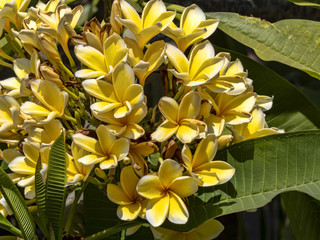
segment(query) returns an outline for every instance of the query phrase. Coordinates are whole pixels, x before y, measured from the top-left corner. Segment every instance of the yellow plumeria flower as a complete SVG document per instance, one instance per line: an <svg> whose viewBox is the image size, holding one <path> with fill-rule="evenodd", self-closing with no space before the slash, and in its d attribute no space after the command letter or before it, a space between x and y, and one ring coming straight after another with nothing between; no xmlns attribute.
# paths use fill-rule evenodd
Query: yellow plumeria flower
<svg viewBox="0 0 320 240"><path fill-rule="evenodd" d="M104 41L103 49L103 53L93 47L84 45L77 45L75 48L75 53L77 57L82 63L89 68L82 69L76 72L76 77L83 78L100 78L109 77L115 68L122 62L127 60L128 50L124 41L118 34L114 33Z"/></svg>
<svg viewBox="0 0 320 240"><path fill-rule="evenodd" d="M136 188L137 184L140 179L135 173L131 165L126 167L121 170L120 177L120 185L110 184L107 185L107 190L108 198L113 202L119 205L117 209L117 215L121 220L126 221L131 221L136 219L140 214L142 210L142 205L141 203L143 199L137 192Z"/></svg>
<svg viewBox="0 0 320 240"><path fill-rule="evenodd" d="M224 58L219 57L215 57L215 52L213 47L209 41L205 41L194 46L191 50L189 60L186 57L183 52L176 47L170 44L167 45L166 53L170 61L175 69L167 69L170 71L179 79L183 80L184 84L187 86L195 86L203 84L207 82L214 77L218 75L220 71L224 64Z"/></svg>
<svg viewBox="0 0 320 240"><path fill-rule="evenodd" d="M5 95L1 95L3 96L0 96L0 134L6 133L7 132L19 126L23 123L23 120L19 114L19 111L20 105L13 97Z"/></svg>
<svg viewBox="0 0 320 240"><path fill-rule="evenodd" d="M91 110L97 115L107 112L112 111L115 118L122 118L130 114L132 110L139 107L143 104L144 100L144 95L143 88L140 84L135 84L135 78L134 73L132 69L127 63L121 62L114 70L112 74L112 84L106 81L102 80L97 80L91 79L83 81L82 85L87 93L101 100L94 103L90 106Z"/></svg>
<svg viewBox="0 0 320 240"><path fill-rule="evenodd" d="M99 163L100 169L107 169L116 167L118 165L118 161L123 160L128 154L130 145L128 140L124 138L117 139L104 125L100 125L96 130L98 140L84 135L79 133L73 134L73 140L75 144L87 151L91 153L78 159L79 162L87 166L92 165Z"/></svg>
<svg viewBox="0 0 320 240"><path fill-rule="evenodd" d="M0 36L2 36L3 30L4 29L8 32L10 32L11 27L10 26L10 22L12 22L19 30L20 28L21 20L27 15L24 11L26 10L30 2L30 0L1 0L0 3Z"/></svg>
<svg viewBox="0 0 320 240"><path fill-rule="evenodd" d="M199 133L199 126L205 126L205 123L194 118L199 114L201 102L201 96L196 92L190 92L182 98L180 105L173 99L168 97L162 97L158 103L159 109L162 114L166 119L151 135L152 139L158 142L162 142L167 140L175 134L178 139L183 143L189 143L197 137Z"/></svg>
<svg viewBox="0 0 320 240"><path fill-rule="evenodd" d="M184 145L181 155L186 168L190 175L195 177L199 186L206 187L213 186L218 184L222 184L230 180L234 174L235 170L232 166L225 162L221 161L213 161L215 155L217 151L218 146L216 136L210 133L206 138L202 139L200 143L199 143L193 156L192 155L191 151L187 145Z"/></svg>
<svg viewBox="0 0 320 240"><path fill-rule="evenodd" d="M140 177L142 177L148 173L148 167L144 157L159 151L158 146L151 142L141 142L139 143L132 143L130 144L130 148L128 156L131 160L134 167L134 170L136 174Z"/></svg>
<svg viewBox="0 0 320 240"><path fill-rule="evenodd" d="M134 33L138 45L142 50L146 43L153 37L158 34L168 26L172 22L175 17L175 12L167 11L164 3L160 0L152 0L147 3L143 10L141 18L134 8L128 3L124 0L120 0L120 2L122 13L125 18L124 20L118 16L116 18L120 23Z"/></svg>
<svg viewBox="0 0 320 240"><path fill-rule="evenodd" d="M71 145L71 150L72 156L68 155L67 160L67 164L66 169L67 167L67 177L68 185L71 185L81 181L86 181L86 180L89 176L92 169L93 169L94 165L86 166L81 163L77 160L84 156L88 154L88 152L82 148L77 145L73 142Z"/></svg>
<svg viewBox="0 0 320 240"><path fill-rule="evenodd" d="M256 108L251 112L252 118L251 122L233 126L234 130L235 130L234 134L235 138L235 143L250 139L269 135L283 133L283 130L274 129L272 128L268 128L267 124L265 120L265 115L262 110L263 109L257 108Z"/></svg>
<svg viewBox="0 0 320 240"><path fill-rule="evenodd" d="M64 110L66 106L68 99L68 95L66 92L62 91L53 83L45 80L37 79L38 80L33 80L30 84L32 92L36 98L40 103L40 104L33 102L28 101L23 104L20 109L23 113L30 116L41 124L43 123L47 123L58 117L64 116Z"/></svg>
<svg viewBox="0 0 320 240"><path fill-rule="evenodd" d="M166 45L164 41L157 41L152 43L148 48L144 54L137 44L136 41L125 37L125 41L129 49L128 61L133 67L135 74L139 77L139 82L143 87L145 84L146 78L159 67L164 62L165 58Z"/></svg>
<svg viewBox="0 0 320 240"><path fill-rule="evenodd" d="M15 149L7 149L3 151L3 155L4 159L8 164L9 169L16 175L13 175L16 180L18 186L25 188L24 193L26 198L31 199L35 198L35 184L34 186L35 178L35 173L36 165L40 156L41 156L41 160L42 164L44 170L42 172L46 170L46 167L48 163L48 158L49 148L44 148L40 149L40 144L32 142L23 142L23 154Z"/></svg>
<svg viewBox="0 0 320 240"><path fill-rule="evenodd" d="M145 104L144 103L141 107L133 109L130 114L122 118L115 118L113 112L109 112L101 113L93 112L94 115L97 119L110 124L106 125L107 129L115 135L115 136L128 138L131 139L137 139L144 135L145 131L142 127L137 124L146 116L147 112L147 108Z"/></svg>
<svg viewBox="0 0 320 240"><path fill-rule="evenodd" d="M158 172L158 175L147 175L141 178L137 186L137 191L140 195L149 200L146 211L146 218L151 225L155 227L159 226L164 222L166 218L170 221L176 224L183 224L188 221L189 213L187 208L182 199L194 194L198 189L197 183L192 177L186 176L182 176L182 169L179 163L170 159L166 159L161 165Z"/></svg>
<svg viewBox="0 0 320 240"><path fill-rule="evenodd" d="M216 78L212 79L199 87L206 87L211 91L215 93L226 93L230 95L238 95L244 92L251 83L252 80L246 78L248 72L244 72L244 69L239 59L237 59L230 63L231 57L229 53L220 52L215 56L224 58L224 64L220 71L219 76Z"/></svg>
<svg viewBox="0 0 320 240"><path fill-rule="evenodd" d="M218 25L219 21L214 19L207 20L204 13L195 3L190 6L185 8L181 16L180 23L180 29L172 22L162 33L174 40L180 50L184 53L189 46L209 37L216 29Z"/></svg>
<svg viewBox="0 0 320 240"><path fill-rule="evenodd" d="M217 220L212 218L213 219L208 220L197 227L187 232L180 232L169 229L167 229L160 227L156 227L158 228L151 227L151 230L155 238L155 239L168 240L210 240L214 239L219 236L220 233L224 230L224 226Z"/></svg>

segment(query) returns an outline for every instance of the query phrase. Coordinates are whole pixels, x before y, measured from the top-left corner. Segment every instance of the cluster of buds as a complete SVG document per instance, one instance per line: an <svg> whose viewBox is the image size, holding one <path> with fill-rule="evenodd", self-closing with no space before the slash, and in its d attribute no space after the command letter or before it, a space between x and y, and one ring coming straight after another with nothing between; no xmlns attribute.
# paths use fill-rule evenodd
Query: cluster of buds
<svg viewBox="0 0 320 240"><path fill-rule="evenodd" d="M0 55L3 59L0 64L13 69L15 76L0 81L0 142L7 144L7 149L2 151L1 158L9 165L11 179L22 188L27 199L35 199L35 170L38 159L42 162L42 173L45 179L50 148L62 131L66 131L66 153L68 186L95 178L110 200L118 205L117 214L121 220L132 221L139 217L144 218L152 225L154 234L160 236L177 234L159 227L167 219L174 224L184 224L188 221L189 213L186 199L197 192L199 187L215 186L230 181L236 170L224 161L214 160L217 149L248 139L281 132L267 126L264 112L272 107L272 97L258 95L253 90L253 82L239 60L231 61L230 53L222 52L217 54L207 38L216 30L219 21L212 19L207 20L202 10L194 4L184 9L178 26L173 22L177 13L167 10L162 0L151 0L145 5L141 17L131 5L124 0L116 0L113 4L109 23L101 23L95 18L86 23L81 33L74 31L83 9L80 5L73 9L58 0L51 0L46 4L40 2L26 11L29 1L16 0L0 5L0 33L11 41L13 56L1 50ZM192 232L202 239L210 239L220 233L224 227L216 220L212 220L208 223L215 227L200 227ZM146 96L161 92L162 97L154 105ZM153 38L161 33L172 39L171 44ZM147 92L145 85L156 85L162 86L152 93ZM0 201L0 212L5 215L8 211ZM161 82L154 80L150 74L159 74ZM75 59L70 51L70 42L74 47ZM64 61L60 54L67 56L68 62Z"/></svg>

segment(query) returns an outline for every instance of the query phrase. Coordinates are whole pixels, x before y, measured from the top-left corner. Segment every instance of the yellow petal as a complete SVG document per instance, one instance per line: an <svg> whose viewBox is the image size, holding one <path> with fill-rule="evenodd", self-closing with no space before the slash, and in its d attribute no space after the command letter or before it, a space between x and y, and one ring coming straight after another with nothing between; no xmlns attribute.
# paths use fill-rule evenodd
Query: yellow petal
<svg viewBox="0 0 320 240"><path fill-rule="evenodd" d="M144 135L145 131L144 128L143 128L137 124L129 124L125 130L122 134L122 136L126 137L127 138L133 139L137 139Z"/></svg>
<svg viewBox="0 0 320 240"><path fill-rule="evenodd" d="M247 139L249 139L261 137L270 135L282 133L283 131L276 130L271 128L265 128L263 129L262 129L248 136Z"/></svg>
<svg viewBox="0 0 320 240"><path fill-rule="evenodd" d="M144 94L143 87L139 84L133 84L127 88L124 96L123 97L123 101L125 101L129 102L132 108L136 108L141 106L144 100Z"/></svg>
<svg viewBox="0 0 320 240"><path fill-rule="evenodd" d="M179 107L177 102L172 98L166 97L162 97L159 102L159 109L163 116L169 121L174 124L178 123L179 119L178 118Z"/></svg>
<svg viewBox="0 0 320 240"><path fill-rule="evenodd" d="M229 111L233 110L246 112L250 112L252 109L255 103L257 95L255 94L257 93L250 92L249 93L245 93L237 96L233 98L230 102L226 104L223 111Z"/></svg>
<svg viewBox="0 0 320 240"><path fill-rule="evenodd" d="M41 106L36 104L36 103L26 101L20 108L20 110L24 113L29 115L42 116L48 116L50 113L51 112L47 109Z"/></svg>
<svg viewBox="0 0 320 240"><path fill-rule="evenodd" d="M168 218L172 223L179 224L184 224L188 221L189 213L187 208L185 204L179 196L178 196L174 193L170 191L169 194L169 211Z"/></svg>
<svg viewBox="0 0 320 240"><path fill-rule="evenodd" d="M218 220L214 219L210 219L194 229L194 232L198 234L199 239L204 240L211 240L216 238L224 229L224 227Z"/></svg>
<svg viewBox="0 0 320 240"><path fill-rule="evenodd" d="M126 117L126 121L129 123L138 123L146 116L147 112L147 106L144 104L142 104L142 106L138 108L133 109L130 114Z"/></svg>
<svg viewBox="0 0 320 240"><path fill-rule="evenodd" d="M94 70L103 72L107 73L108 71L105 64L104 55L99 51L91 46L77 45L75 48L75 53L77 57L81 62L82 63L88 67Z"/></svg>
<svg viewBox="0 0 320 240"><path fill-rule="evenodd" d="M82 84L86 92L91 95L99 99L109 102L117 102L117 100L112 84L103 80L99 80L89 79L91 80L86 80L82 82Z"/></svg>
<svg viewBox="0 0 320 240"><path fill-rule="evenodd" d="M114 33L104 41L104 51L105 65L111 70L116 67L116 65L122 61L126 61L126 58L128 50L127 51L126 45L124 41L117 33Z"/></svg>
<svg viewBox="0 0 320 240"><path fill-rule="evenodd" d="M116 139L116 137L108 130L106 126L102 125L98 125L100 126L96 129L96 131L99 141L101 148L103 151L105 155L107 155L113 143Z"/></svg>
<svg viewBox="0 0 320 240"><path fill-rule="evenodd" d="M143 49L147 42L152 38L161 32L162 26L163 25L159 22L154 25L150 26L146 28L145 28L138 33L136 35L137 42L139 47L142 49Z"/></svg>
<svg viewBox="0 0 320 240"><path fill-rule="evenodd" d="M78 70L75 74L76 77L79 78L95 78L103 76L106 74L104 71L97 71L89 69L80 69L82 70Z"/></svg>
<svg viewBox="0 0 320 240"><path fill-rule="evenodd" d="M122 13L126 19L131 19L133 21L137 28L141 29L142 25L142 22L139 15L131 5L124 0L120 0L121 9Z"/></svg>
<svg viewBox="0 0 320 240"><path fill-rule="evenodd" d="M108 158L110 159L106 159L100 162L99 167L104 170L107 169L113 168L117 167L118 163L116 156L112 155Z"/></svg>
<svg viewBox="0 0 320 240"><path fill-rule="evenodd" d="M136 41L127 37L125 37L124 40L126 44L129 49L129 51L128 60L132 67L133 65L133 67L141 60L142 60L144 55L142 50L138 46Z"/></svg>
<svg viewBox="0 0 320 240"><path fill-rule="evenodd" d="M132 108L129 102L126 101L123 105L115 109L114 113L114 117L117 118L122 118L131 113Z"/></svg>
<svg viewBox="0 0 320 240"><path fill-rule="evenodd" d="M153 24L160 22L162 25L161 31L162 31L167 28L174 19L176 15L176 13L172 11L169 11L162 13L158 18L154 20Z"/></svg>
<svg viewBox="0 0 320 240"><path fill-rule="evenodd" d="M129 140L124 138L120 138L116 140L112 143L112 144L109 150L109 154L112 155L116 156L117 160L119 161L126 157L128 154L130 146Z"/></svg>
<svg viewBox="0 0 320 240"><path fill-rule="evenodd" d="M257 108L253 110L251 114L252 118L251 122L247 124L247 127L249 134L252 134L260 130L261 129L263 129L266 123L265 120L265 115L261 109L259 108Z"/></svg>
<svg viewBox="0 0 320 240"><path fill-rule="evenodd" d="M167 44L166 53L167 56L174 67L179 73L188 73L189 71L189 64L188 60L182 51L180 50L176 47L170 44Z"/></svg>
<svg viewBox="0 0 320 240"><path fill-rule="evenodd" d="M84 135L79 133L77 133L72 136L72 137L75 144L89 152L93 153L100 156L104 156L104 153L100 145L99 141L95 139Z"/></svg>
<svg viewBox="0 0 320 240"><path fill-rule="evenodd" d="M199 113L201 105L201 97L199 93L195 92L190 92L184 96L181 101L179 108L179 121L181 121L184 119L194 119Z"/></svg>
<svg viewBox="0 0 320 240"><path fill-rule="evenodd" d="M126 194L121 187L114 184L108 184L107 187L107 195L110 200L115 203L121 205L134 203L132 201Z"/></svg>
<svg viewBox="0 0 320 240"><path fill-rule="evenodd" d="M184 163L186 167L187 168L192 171L192 154L190 148L186 145L184 145L181 152L181 156Z"/></svg>
<svg viewBox="0 0 320 240"><path fill-rule="evenodd" d="M156 141L158 142L162 142L167 140L174 135L177 131L179 127L179 125L172 123L166 120L156 129L156 131L151 134L151 138Z"/></svg>
<svg viewBox="0 0 320 240"><path fill-rule="evenodd" d="M186 35L192 33L198 26L201 22L202 21L206 20L206 18L203 12L197 5L193 4L192 5L186 8L183 12L181 16L181 21L180 25L184 30Z"/></svg>
<svg viewBox="0 0 320 240"><path fill-rule="evenodd" d="M21 157L24 155L21 152L15 149L9 149L11 148L3 150L2 155L3 158L6 163L8 164L17 157Z"/></svg>
<svg viewBox="0 0 320 240"><path fill-rule="evenodd" d="M117 209L117 215L121 220L126 221L130 221L134 220L139 216L141 209L141 204L138 202L136 202L132 204L119 206Z"/></svg>
<svg viewBox="0 0 320 240"><path fill-rule="evenodd" d="M200 143L198 145L196 150L192 161L193 169L196 169L197 167L212 161L217 151L217 146L218 148L216 136L213 134L209 134L206 138L202 139Z"/></svg>
<svg viewBox="0 0 320 240"><path fill-rule="evenodd" d="M151 199L157 199L162 197L164 193L164 191L160 182L160 180L158 176L154 175L146 175L142 177L138 183L136 188L139 195L143 196L144 198Z"/></svg>
<svg viewBox="0 0 320 240"><path fill-rule="evenodd" d="M39 156L40 146L40 144L32 142L24 142L23 145L23 151L25 155L28 159L36 164L38 160Z"/></svg>
<svg viewBox="0 0 320 240"><path fill-rule="evenodd" d="M200 29L198 29L192 33L178 38L175 41L179 49L183 52L185 52L188 47L193 44L197 42L202 40L201 36L202 36L208 31L204 28Z"/></svg>
<svg viewBox="0 0 320 240"><path fill-rule="evenodd" d="M196 76L196 74L199 70L201 65L207 60L213 58L214 58L215 54L214 48L210 42L206 40L207 41L201 42L203 43L198 44L192 48L190 56L190 67L189 71L192 76Z"/></svg>
<svg viewBox="0 0 320 240"><path fill-rule="evenodd" d="M165 162L164 160L159 169L158 174L160 181L163 187L163 188L167 189L173 180L177 178L182 176L182 168L179 163L173 160L169 159L165 160Z"/></svg>
<svg viewBox="0 0 320 240"><path fill-rule="evenodd" d="M16 172L14 173L22 174L33 175L35 171L35 167L36 165L34 162L23 156L19 156L21 157L17 157L11 161L8 165L11 171Z"/></svg>
<svg viewBox="0 0 320 240"><path fill-rule="evenodd" d="M234 125L246 123L250 122L252 118L251 114L247 112L237 111L230 111L223 115L223 118L224 116L226 122L232 125Z"/></svg>
<svg viewBox="0 0 320 240"><path fill-rule="evenodd" d="M30 60L25 58L18 58L20 59L15 59L13 62L13 69L17 77L20 79L24 78L28 74L32 72Z"/></svg>
<svg viewBox="0 0 320 240"><path fill-rule="evenodd" d="M94 114L104 113L108 112L116 108L121 107L121 103L113 103L101 101L99 102L97 102L91 105L90 104L90 109L95 112L97 112Z"/></svg>
<svg viewBox="0 0 320 240"><path fill-rule="evenodd" d="M161 0L150 0L146 5L143 10L142 15L143 28L149 27L155 24L155 20L163 13L166 12L166 8L164 4Z"/></svg>
<svg viewBox="0 0 320 240"><path fill-rule="evenodd" d="M182 121L184 122L181 122L178 129L176 133L177 138L183 143L189 143L193 141L198 135L199 134L199 130L198 126L187 121Z"/></svg>
<svg viewBox="0 0 320 240"><path fill-rule="evenodd" d="M182 177L175 178L171 183L169 186L169 190L172 192L173 192L181 198L184 198L189 196L197 192L198 188L197 182L191 177L187 176L180 176Z"/></svg>
<svg viewBox="0 0 320 240"><path fill-rule="evenodd" d="M206 121L208 128L208 132L213 133L217 136L220 136L224 128L225 124L225 119L220 117L218 117L213 114L211 114L206 120Z"/></svg>
<svg viewBox="0 0 320 240"><path fill-rule="evenodd" d="M161 225L165 220L169 212L169 198L168 194L165 194L165 195L159 198L149 200L149 201L146 212L146 217L148 221L152 226L157 227Z"/></svg>
<svg viewBox="0 0 320 240"><path fill-rule="evenodd" d="M95 164L105 160L107 158L103 156L102 157L94 154L89 154L87 155L86 155L78 159L79 163L80 163L86 166L95 165Z"/></svg>
<svg viewBox="0 0 320 240"><path fill-rule="evenodd" d="M134 72L133 71L131 67L127 64L123 62L117 66L114 70L113 74L112 75L113 86L116 93L117 97L119 100L120 101L122 101L124 98L125 93L129 86L133 85L135 80Z"/></svg>
<svg viewBox="0 0 320 240"><path fill-rule="evenodd" d="M135 173L133 169L132 165L125 167L121 170L120 178L120 182L123 190L130 199L134 200L137 195L136 187L139 180L140 180L138 176Z"/></svg>
<svg viewBox="0 0 320 240"><path fill-rule="evenodd" d="M135 34L137 34L140 30L141 32L141 25L138 26L132 19L123 19L118 16L115 17L116 21L117 21L125 27L131 31ZM139 20L141 21L140 18Z"/></svg>

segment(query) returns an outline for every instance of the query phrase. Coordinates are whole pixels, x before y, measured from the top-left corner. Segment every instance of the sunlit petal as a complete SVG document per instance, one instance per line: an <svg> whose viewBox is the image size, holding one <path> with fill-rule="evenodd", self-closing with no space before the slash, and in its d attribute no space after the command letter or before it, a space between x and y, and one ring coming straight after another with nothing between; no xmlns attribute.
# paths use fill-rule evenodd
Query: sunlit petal
<svg viewBox="0 0 320 240"><path fill-rule="evenodd" d="M121 220L126 221L130 221L134 220L139 216L141 209L142 208L140 203L139 202L135 202L135 203L127 205L120 205L117 209L117 215Z"/></svg>
<svg viewBox="0 0 320 240"><path fill-rule="evenodd" d="M177 131L179 127L179 125L172 123L166 120L156 129L156 131L151 134L151 138L156 141L158 142L162 142L167 140L174 135Z"/></svg>
<svg viewBox="0 0 320 240"><path fill-rule="evenodd" d="M212 161L217 151L217 147L218 147L216 136L213 134L211 134L206 137L207 138L202 139L200 143L198 145L196 150L194 154L193 161L192 160L193 169L197 168L197 167L209 162Z"/></svg>
<svg viewBox="0 0 320 240"><path fill-rule="evenodd" d="M173 192L179 196L179 197L184 198L189 196L193 194L198 191L198 186L196 182L192 177L186 176L182 176L175 179L171 182L169 186L169 190Z"/></svg>
<svg viewBox="0 0 320 240"><path fill-rule="evenodd" d="M129 204L133 203L131 199L128 196L123 190L121 187L114 184L108 184L107 187L107 195L110 200L115 203L120 205Z"/></svg>
<svg viewBox="0 0 320 240"><path fill-rule="evenodd" d="M151 199L157 199L163 196L164 192L158 176L154 175L146 175L142 177L138 183L136 188L139 195L143 196L144 198Z"/></svg>
<svg viewBox="0 0 320 240"><path fill-rule="evenodd" d="M179 196L178 196L174 193L170 191L169 194L169 205L170 203L168 218L172 223L179 224L184 224L188 221L189 213L187 208L185 204Z"/></svg>
<svg viewBox="0 0 320 240"><path fill-rule="evenodd" d="M177 162L173 160L169 159L168 159L164 161L163 162L160 167L158 173L160 181L164 189L168 188L172 181L177 178L182 176L182 169L181 165Z"/></svg>
<svg viewBox="0 0 320 240"><path fill-rule="evenodd" d="M169 212L169 198L168 194L165 194L165 195L159 198L149 200L149 201L146 212L146 217L148 221L152 226L156 227L161 225L165 220Z"/></svg>

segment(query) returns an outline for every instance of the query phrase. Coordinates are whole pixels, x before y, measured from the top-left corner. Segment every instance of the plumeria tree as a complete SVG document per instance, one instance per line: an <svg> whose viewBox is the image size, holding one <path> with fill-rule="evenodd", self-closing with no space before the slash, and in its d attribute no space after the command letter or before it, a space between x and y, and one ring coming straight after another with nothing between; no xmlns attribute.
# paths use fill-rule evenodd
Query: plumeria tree
<svg viewBox="0 0 320 240"><path fill-rule="evenodd" d="M298 90L275 72L239 53L213 45L209 38L219 28L226 34L253 49L262 60L276 61L304 71L312 77L320 79L320 64L319 23L305 20L284 20L273 24L256 18L241 16L235 13L205 12L195 4L185 7L165 3L161 0L139 1L114 0L104 20L87 19L83 25L78 24L87 8L80 5L73 8L63 1L51 0L34 4L24 0L0 1L0 64L3 70L11 68L13 76L0 81L0 227L4 229L8 239L167 239L215 239L225 228L217 218L224 215L257 209L265 205L279 194L297 239L318 239L320 184L320 110ZM319 7L316 1L304 1L303 4Z"/></svg>

